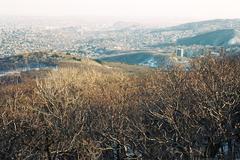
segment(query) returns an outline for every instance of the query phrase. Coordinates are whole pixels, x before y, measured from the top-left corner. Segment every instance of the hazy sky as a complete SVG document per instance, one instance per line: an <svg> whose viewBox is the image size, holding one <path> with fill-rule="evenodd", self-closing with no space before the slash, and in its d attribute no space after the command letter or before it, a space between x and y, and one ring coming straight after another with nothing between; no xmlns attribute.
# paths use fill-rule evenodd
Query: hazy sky
<svg viewBox="0 0 240 160"><path fill-rule="evenodd" d="M0 0L0 15L4 15L45 16L84 16L113 17L117 17L128 20L146 20L156 21L160 19L167 22L176 21L184 21L199 20L221 18L240 18L240 0Z"/></svg>

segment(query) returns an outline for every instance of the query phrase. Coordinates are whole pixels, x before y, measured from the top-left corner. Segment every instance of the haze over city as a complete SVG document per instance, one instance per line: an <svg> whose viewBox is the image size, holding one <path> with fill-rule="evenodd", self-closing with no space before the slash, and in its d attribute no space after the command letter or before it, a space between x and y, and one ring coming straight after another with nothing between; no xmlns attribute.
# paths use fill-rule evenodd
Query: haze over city
<svg viewBox="0 0 240 160"><path fill-rule="evenodd" d="M199 1L187 0L123 0L60 0L7 0L9 1L1 0L0 3L0 16L6 15L11 16L29 16L74 17L79 17L87 19L90 21L100 20L113 21L128 21L139 22L148 24L173 25L187 22L221 18L222 19L228 19L239 18L240 12L239 7L240 2L237 0L203 0Z"/></svg>

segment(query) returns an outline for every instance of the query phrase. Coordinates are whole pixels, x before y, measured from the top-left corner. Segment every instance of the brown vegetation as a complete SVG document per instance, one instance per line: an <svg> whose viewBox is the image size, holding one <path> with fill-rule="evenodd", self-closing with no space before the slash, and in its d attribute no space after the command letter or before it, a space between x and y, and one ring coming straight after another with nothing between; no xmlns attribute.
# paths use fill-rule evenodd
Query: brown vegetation
<svg viewBox="0 0 240 160"><path fill-rule="evenodd" d="M1 85L0 90L0 159L46 159L50 160L65 159L165 159L178 159L209 158L220 157L234 159L239 151L240 121L240 62L238 58L214 58L208 57L194 60L191 71L184 71L178 68L174 68L168 71L157 70L134 75L126 72L94 63L81 64L77 63L69 65L65 64L60 67L58 71L50 71L46 77L35 80L29 79L20 84L10 85Z"/></svg>

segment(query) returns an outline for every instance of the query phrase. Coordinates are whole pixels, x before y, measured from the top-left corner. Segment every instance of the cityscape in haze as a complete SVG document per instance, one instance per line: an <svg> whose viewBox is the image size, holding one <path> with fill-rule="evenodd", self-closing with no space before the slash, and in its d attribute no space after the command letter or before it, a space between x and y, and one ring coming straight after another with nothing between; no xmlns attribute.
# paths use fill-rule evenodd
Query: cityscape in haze
<svg viewBox="0 0 240 160"><path fill-rule="evenodd" d="M240 160L240 17L240 0L0 0L0 160L226 160Z"/></svg>
<svg viewBox="0 0 240 160"><path fill-rule="evenodd" d="M203 56L210 53L216 55L220 55L222 51L234 54L238 53L240 44L239 27L240 22L238 15L240 14L236 4L237 0L223 1L210 1L204 0L200 2L194 2L189 0L177 1L173 0L167 1L158 1L154 0L146 1L129 1L125 0L116 2L108 0L98 1L92 0L88 1L64 0L57 1L53 0L34 1L26 0L20 1L10 0L1 3L0 10L0 56L3 57L32 52L47 52L72 54L107 61L117 61L125 63L137 64L141 64L153 67L158 67L162 65L159 57L166 57L171 61L173 56L177 56L177 52L181 49L180 59L173 58L178 63L188 63L189 58ZM133 61L132 56L139 61ZM192 42L188 44L187 38Z"/></svg>
<svg viewBox="0 0 240 160"><path fill-rule="evenodd" d="M118 21L105 23L103 22L87 22L78 18L72 18L38 17L2 17L0 27L0 43L0 57L6 57L21 54L35 52L62 53L81 56L106 61L113 61L134 64L146 65L152 67L159 67L166 64L161 62L162 58L176 61L176 63L188 63L189 59L210 54L219 55L223 52L230 54L236 54L240 53L240 19L219 19L187 23L174 26L164 27L154 26L133 22ZM183 54L178 55L177 53L180 49Z"/></svg>

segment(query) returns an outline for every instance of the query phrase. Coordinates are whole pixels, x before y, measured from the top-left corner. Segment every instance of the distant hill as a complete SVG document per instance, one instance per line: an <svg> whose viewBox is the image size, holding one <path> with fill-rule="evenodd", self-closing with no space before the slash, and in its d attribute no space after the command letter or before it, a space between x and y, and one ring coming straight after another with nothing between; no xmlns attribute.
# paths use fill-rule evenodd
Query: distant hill
<svg viewBox="0 0 240 160"><path fill-rule="evenodd" d="M191 31L193 35L209 32L217 30L229 29L233 29L240 30L240 19L213 19L215 20L200 21L196 22L186 23L170 27L162 28L158 29L154 29L153 28L152 33L168 31L181 31L179 32Z"/></svg>
<svg viewBox="0 0 240 160"><path fill-rule="evenodd" d="M203 32L226 29L240 29L240 19L213 19L215 20L211 20L195 22L187 23L171 27L165 28L168 30L176 30L181 31L192 30L194 32Z"/></svg>
<svg viewBox="0 0 240 160"><path fill-rule="evenodd" d="M170 27L167 29L172 30L196 30L194 31L201 30L210 30L215 29L213 30L228 29L235 29L240 27L240 19L214 19L216 20L211 20L195 22L187 23L176 26Z"/></svg>
<svg viewBox="0 0 240 160"><path fill-rule="evenodd" d="M203 45L220 46L238 45L240 45L240 32L236 30L232 29L225 29L223 30L219 30L211 32L209 32L192 37L189 37L177 40L177 44L180 45L195 45L193 44L199 45Z"/></svg>

